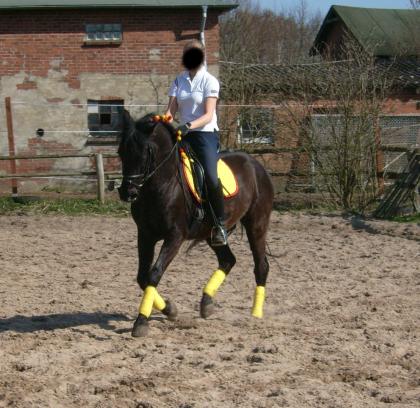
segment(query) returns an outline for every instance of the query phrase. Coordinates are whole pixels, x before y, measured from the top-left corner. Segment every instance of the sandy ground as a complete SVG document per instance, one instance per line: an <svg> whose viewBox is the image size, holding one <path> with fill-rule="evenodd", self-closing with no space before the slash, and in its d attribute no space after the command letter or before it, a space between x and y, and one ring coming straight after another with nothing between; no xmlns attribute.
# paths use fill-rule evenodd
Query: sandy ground
<svg viewBox="0 0 420 408"><path fill-rule="evenodd" d="M283 214L274 214L269 239L271 251L280 256L276 263L272 259L264 321L257 321L249 316L254 288L253 267L246 239L238 231L230 240L239 261L217 296L217 311L208 321L198 318L198 305L203 285L216 265L213 255L206 247L197 247L189 255L183 250L167 272L160 286L160 292L177 303L180 313L179 321L172 324L158 314L153 317L149 338L132 339L129 332L138 306L139 290L136 285L136 230L131 219L91 217L16 216L0 218L0 407L183 407L327 407L420 407L420 229L418 224L405 225L344 219L337 217Z"/></svg>

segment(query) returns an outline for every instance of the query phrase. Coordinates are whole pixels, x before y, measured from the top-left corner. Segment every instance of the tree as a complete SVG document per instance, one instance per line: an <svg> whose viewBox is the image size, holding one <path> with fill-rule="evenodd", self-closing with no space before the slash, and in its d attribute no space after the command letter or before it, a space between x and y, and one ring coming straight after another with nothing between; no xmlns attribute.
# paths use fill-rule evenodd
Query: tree
<svg viewBox="0 0 420 408"><path fill-rule="evenodd" d="M410 4L411 8L416 9L420 9L420 0L410 0Z"/></svg>
<svg viewBox="0 0 420 408"><path fill-rule="evenodd" d="M364 213L381 192L381 185L378 178L378 163L381 159L378 125L384 102L392 86L392 79L389 74L391 64L387 67L378 66L374 57L348 36L340 51L344 57L343 61L324 62L317 64L316 69L309 73L307 69L301 70L287 94L277 94L277 102L282 105L288 114L284 125L299 129L303 148L308 155L313 167L315 182L318 188L327 192L329 197L346 211Z"/></svg>
<svg viewBox="0 0 420 408"><path fill-rule="evenodd" d="M221 46L221 57L222 61L246 63L257 63L288 64L298 59L309 59L308 52L321 21L321 17L319 13L314 14L310 13L306 2L302 0L295 7L290 10L277 13L269 10L262 10L254 3L249 1L241 2L241 7L223 17L220 24Z"/></svg>

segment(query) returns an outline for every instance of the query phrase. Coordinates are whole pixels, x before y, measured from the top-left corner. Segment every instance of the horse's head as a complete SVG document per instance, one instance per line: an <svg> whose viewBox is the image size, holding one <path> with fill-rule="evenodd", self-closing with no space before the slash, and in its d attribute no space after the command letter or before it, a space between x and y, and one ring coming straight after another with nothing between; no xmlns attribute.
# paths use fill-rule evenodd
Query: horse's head
<svg viewBox="0 0 420 408"><path fill-rule="evenodd" d="M123 178L121 186L118 190L121 200L131 202L136 201L139 196L139 192L144 182L155 166L155 157L159 148L152 136L156 127L156 123L153 119L155 114L149 114L136 121L131 117L128 111L124 111L123 128L118 151L121 161Z"/></svg>

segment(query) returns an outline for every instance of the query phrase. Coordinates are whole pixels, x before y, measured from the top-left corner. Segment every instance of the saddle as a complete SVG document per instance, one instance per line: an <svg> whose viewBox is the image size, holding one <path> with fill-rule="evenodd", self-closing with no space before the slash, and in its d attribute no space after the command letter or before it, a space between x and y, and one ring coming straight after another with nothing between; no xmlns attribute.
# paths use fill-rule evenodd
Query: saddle
<svg viewBox="0 0 420 408"><path fill-rule="evenodd" d="M179 153L181 161L182 173L191 194L197 203L200 204L205 200L205 177L203 167L195 157L189 148L185 146L179 149ZM238 183L236 177L231 169L223 159L219 159L217 165L218 177L220 180L223 188L223 192L225 200L229 199L235 196L239 192Z"/></svg>

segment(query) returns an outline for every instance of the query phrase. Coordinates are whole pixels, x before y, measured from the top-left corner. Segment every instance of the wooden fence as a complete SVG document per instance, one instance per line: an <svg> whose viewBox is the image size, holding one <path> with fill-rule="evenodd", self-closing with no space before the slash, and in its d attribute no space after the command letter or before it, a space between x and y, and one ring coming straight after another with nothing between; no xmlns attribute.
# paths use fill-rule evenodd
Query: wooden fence
<svg viewBox="0 0 420 408"><path fill-rule="evenodd" d="M78 153L72 154L54 154L32 155L14 155L0 156L0 161L10 161L10 174L0 175L0 179L11 179L12 195L18 195L18 179L64 178L74 178L87 177L96 179L97 185L97 196L99 201L103 203L105 199L105 185L107 180L123 177L120 171L105 171L104 166L104 158L117 158L118 154L108 153L88 153L84 154ZM16 160L64 159L70 158L93 158L95 166L92 170L88 171L56 172L17 174L16 169ZM250 149L246 151L250 154L255 155L273 154L288 152L304 152L300 149L276 148L265 148L261 149ZM400 152L404 153L408 150L399 146L384 146L381 150L392 152ZM290 176L290 172L275 172L270 172L272 177L285 177ZM383 166L378 169L378 178L383 184L384 176ZM398 177L400 173L388 172L386 177L393 179ZM308 176L308 173L295 173L294 176Z"/></svg>
<svg viewBox="0 0 420 408"><path fill-rule="evenodd" d="M0 161L10 161L10 174L0 175L0 179L7 179L11 180L11 189L12 195L18 195L18 179L70 178L91 177L85 180L95 180L97 184L97 193L98 199L102 204L105 199L105 184L107 179L109 180L121 177L121 171L105 171L104 166L104 158L116 158L119 156L115 153L64 153L33 155L29 154L20 155L16 154L11 101L10 97L5 97L5 107L7 127L8 155L4 156L0 156ZM53 159L58 160L70 158L90 158L94 159L94 167L87 171L35 173L18 174L16 160L30 160ZM379 140L380 149L377 155L377 173L378 181L380 186L384 186L384 173L386 168L383 158L385 152L399 152L403 154L409 150L406 146L394 145L381 145ZM247 148L245 151L250 154L259 156L286 153L303 153L306 151L302 148L288 147L279 147L270 146L266 147L257 147ZM273 170L270 174L274 177L310 177L310 171L304 174L293 173L290 171L281 172ZM386 176L391 179L396 178L400 175L395 172L387 171Z"/></svg>

